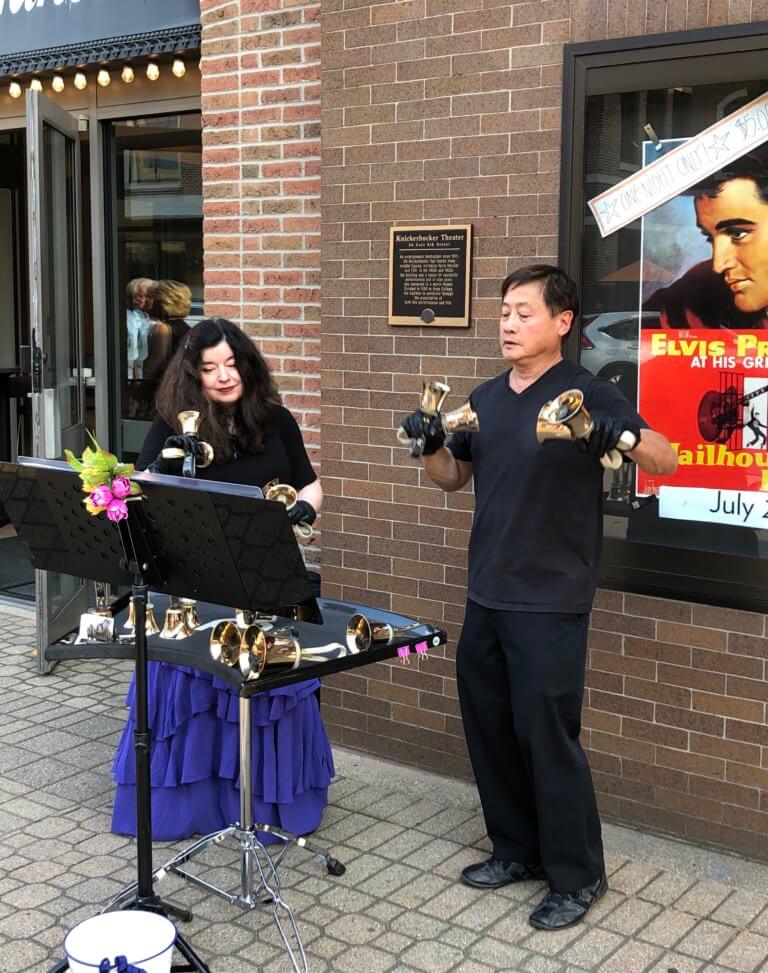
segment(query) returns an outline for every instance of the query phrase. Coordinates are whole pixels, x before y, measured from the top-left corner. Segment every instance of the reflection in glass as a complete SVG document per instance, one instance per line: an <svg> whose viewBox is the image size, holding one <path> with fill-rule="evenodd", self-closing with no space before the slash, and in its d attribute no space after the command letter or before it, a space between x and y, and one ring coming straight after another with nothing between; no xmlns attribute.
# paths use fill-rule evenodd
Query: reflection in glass
<svg viewBox="0 0 768 973"><path fill-rule="evenodd" d="M120 356L121 418L150 421L154 416L154 395L169 358L189 325L201 316L203 291L201 144L200 114L193 113L132 119L111 123L115 184L113 203L117 236L116 265L119 302L115 317L114 332Z"/></svg>

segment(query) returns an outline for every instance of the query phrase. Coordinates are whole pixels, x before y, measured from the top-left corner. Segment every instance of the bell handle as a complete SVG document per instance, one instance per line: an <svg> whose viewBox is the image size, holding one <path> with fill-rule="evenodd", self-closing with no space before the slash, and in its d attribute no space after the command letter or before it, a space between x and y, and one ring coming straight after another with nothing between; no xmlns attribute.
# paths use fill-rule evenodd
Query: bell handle
<svg viewBox="0 0 768 973"><path fill-rule="evenodd" d="M600 462L604 469L609 470L619 470L623 464L623 460L622 453L617 449L611 449L600 457Z"/></svg>
<svg viewBox="0 0 768 973"><path fill-rule="evenodd" d="M307 542L314 538L315 534L313 529L310 524L300 522L300 523L294 525L294 531L298 536L298 537Z"/></svg>

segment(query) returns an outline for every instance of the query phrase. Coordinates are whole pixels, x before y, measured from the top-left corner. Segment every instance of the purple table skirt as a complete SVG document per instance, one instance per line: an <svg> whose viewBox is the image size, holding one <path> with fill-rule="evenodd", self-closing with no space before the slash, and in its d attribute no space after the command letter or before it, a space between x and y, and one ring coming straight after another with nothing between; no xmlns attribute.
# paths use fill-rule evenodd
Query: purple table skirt
<svg viewBox="0 0 768 973"><path fill-rule="evenodd" d="M150 662L148 675L151 746L152 840L176 840L225 828L239 820L239 698L228 685L207 673L188 667ZM333 758L317 701L318 679L257 694L250 702L252 730L251 761L254 822L274 825L301 835L317 829L327 802L327 790L334 773ZM126 701L130 711L113 764L116 793L111 827L114 833L136 835L134 730L135 708L133 680Z"/></svg>

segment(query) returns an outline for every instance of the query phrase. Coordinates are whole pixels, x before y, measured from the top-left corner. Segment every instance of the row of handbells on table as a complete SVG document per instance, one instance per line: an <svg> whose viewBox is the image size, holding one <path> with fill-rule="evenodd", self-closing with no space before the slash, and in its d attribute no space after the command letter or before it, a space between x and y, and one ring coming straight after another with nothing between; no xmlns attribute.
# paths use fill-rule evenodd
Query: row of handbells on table
<svg viewBox="0 0 768 973"><path fill-rule="evenodd" d="M368 651L374 647L388 645L414 629L422 626L421 622L397 628L386 622L374 621L359 612L351 615L345 628L345 644L331 643L322 646L302 647L293 628L273 629L277 616L260 614L250 610L236 610L235 618L219 620L212 629L209 641L209 649L213 659L231 667L237 667L247 681L259 679L268 668L280 667L288 670L298 668L301 662L319 662ZM186 639L201 625L195 599L171 597L162 628L157 623L152 604L147 602L145 618L145 633L167 639ZM134 604L132 598L124 627L131 632L135 627Z"/></svg>

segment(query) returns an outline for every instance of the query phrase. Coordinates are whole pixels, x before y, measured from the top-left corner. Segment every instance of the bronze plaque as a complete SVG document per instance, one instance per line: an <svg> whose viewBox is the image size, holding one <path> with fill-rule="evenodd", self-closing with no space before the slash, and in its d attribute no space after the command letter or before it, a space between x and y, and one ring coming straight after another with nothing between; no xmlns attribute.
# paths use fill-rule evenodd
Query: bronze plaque
<svg viewBox="0 0 768 973"><path fill-rule="evenodd" d="M470 310L472 231L471 225L438 225L434 226L399 226L390 228L388 321L394 325L424 325L466 327L470 322Z"/></svg>

